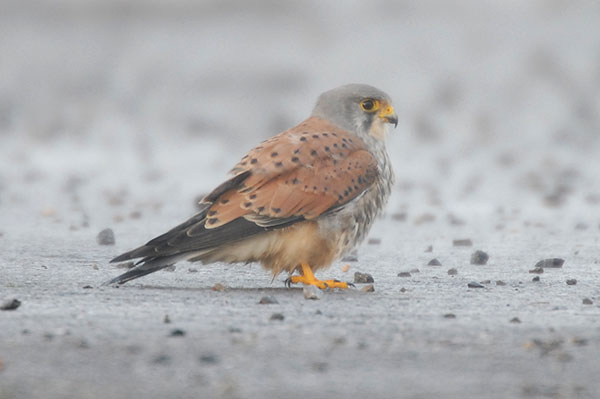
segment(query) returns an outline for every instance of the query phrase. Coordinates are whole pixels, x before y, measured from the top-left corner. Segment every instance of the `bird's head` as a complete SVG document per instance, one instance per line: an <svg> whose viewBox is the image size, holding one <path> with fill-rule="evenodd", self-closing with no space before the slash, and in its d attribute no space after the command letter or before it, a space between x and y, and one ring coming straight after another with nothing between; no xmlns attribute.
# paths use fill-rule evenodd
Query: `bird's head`
<svg viewBox="0 0 600 399"><path fill-rule="evenodd" d="M380 90L371 86L362 84L350 84L333 89L321 94L313 110L312 116L323 118L342 128L352 132L363 138L372 137L378 140L384 140L390 124L397 126L398 118L393 107L392 102L388 95Z"/></svg>

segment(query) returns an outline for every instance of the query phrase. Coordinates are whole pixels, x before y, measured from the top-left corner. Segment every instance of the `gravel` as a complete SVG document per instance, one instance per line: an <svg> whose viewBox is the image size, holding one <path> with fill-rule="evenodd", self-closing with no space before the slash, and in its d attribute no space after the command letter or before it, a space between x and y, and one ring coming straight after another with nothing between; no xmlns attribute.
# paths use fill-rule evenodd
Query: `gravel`
<svg viewBox="0 0 600 399"><path fill-rule="evenodd" d="M551 259L546 259L538 261L535 266L537 268L562 268L562 267L564 263L564 259L558 258L549 258Z"/></svg>
<svg viewBox="0 0 600 399"><path fill-rule="evenodd" d="M115 236L113 230L109 228L107 228L102 230L97 234L96 239L97 243L100 245L114 245L115 243Z"/></svg>
<svg viewBox="0 0 600 399"><path fill-rule="evenodd" d="M480 250L477 250L472 254L470 259L470 263L476 265L485 265L489 259L489 255L485 252Z"/></svg>
<svg viewBox="0 0 600 399"><path fill-rule="evenodd" d="M360 284L373 283L374 279L372 275L368 273L355 272L354 275L354 283L356 284Z"/></svg>

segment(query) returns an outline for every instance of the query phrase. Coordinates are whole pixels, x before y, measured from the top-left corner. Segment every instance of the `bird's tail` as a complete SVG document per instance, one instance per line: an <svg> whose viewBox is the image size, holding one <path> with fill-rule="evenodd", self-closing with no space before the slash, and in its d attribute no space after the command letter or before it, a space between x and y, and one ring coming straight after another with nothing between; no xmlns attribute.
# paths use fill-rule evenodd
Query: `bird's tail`
<svg viewBox="0 0 600 399"><path fill-rule="evenodd" d="M114 278L103 283L103 286L115 284L123 284L129 281L168 267L174 264L183 257L181 256L168 256L164 257L158 257L151 259L144 260L133 268L122 274Z"/></svg>

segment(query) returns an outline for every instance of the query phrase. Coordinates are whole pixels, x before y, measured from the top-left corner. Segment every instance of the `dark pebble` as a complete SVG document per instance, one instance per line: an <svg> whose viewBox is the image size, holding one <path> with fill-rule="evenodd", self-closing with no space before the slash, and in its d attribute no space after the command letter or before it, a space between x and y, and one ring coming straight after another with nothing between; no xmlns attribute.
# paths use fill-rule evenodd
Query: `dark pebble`
<svg viewBox="0 0 600 399"><path fill-rule="evenodd" d="M537 268L561 268L565 262L564 259L558 258L548 258L550 259L546 259L538 261L535 266Z"/></svg>
<svg viewBox="0 0 600 399"><path fill-rule="evenodd" d="M400 277L411 277L411 276L410 272L399 272L397 276Z"/></svg>
<svg viewBox="0 0 600 399"><path fill-rule="evenodd" d="M168 314L164 316L163 323L168 324L172 323L171 322L171 320Z"/></svg>
<svg viewBox="0 0 600 399"><path fill-rule="evenodd" d="M263 296L258 303L261 304L278 304L278 302L275 297L271 296Z"/></svg>
<svg viewBox="0 0 600 399"><path fill-rule="evenodd" d="M372 284L368 284L361 288L361 291L364 292L374 292L374 286Z"/></svg>
<svg viewBox="0 0 600 399"><path fill-rule="evenodd" d="M452 313L446 313L448 314L444 314L443 317L449 319L455 319L456 317L456 315Z"/></svg>
<svg viewBox="0 0 600 399"><path fill-rule="evenodd" d="M420 273L420 270L418 268L414 268L409 271L411 273Z"/></svg>
<svg viewBox="0 0 600 399"><path fill-rule="evenodd" d="M364 284L365 283L373 283L374 281L373 276L367 273L355 272L354 275L354 283Z"/></svg>
<svg viewBox="0 0 600 399"><path fill-rule="evenodd" d="M405 213L395 213L391 215L392 220L399 221L406 221L407 217L407 214Z"/></svg>
<svg viewBox="0 0 600 399"><path fill-rule="evenodd" d="M540 274L544 273L544 269L540 267L536 267L533 269L529 270L529 273L534 274Z"/></svg>
<svg viewBox="0 0 600 399"><path fill-rule="evenodd" d="M219 362L219 358L216 355L212 354L204 354L199 357L200 362L208 364L216 364Z"/></svg>
<svg viewBox="0 0 600 399"><path fill-rule="evenodd" d="M90 285L87 285L83 286L83 289L90 289L94 288Z"/></svg>
<svg viewBox="0 0 600 399"><path fill-rule="evenodd" d="M538 276L536 276L532 278L533 283L534 282L538 282L540 281L540 277Z"/></svg>
<svg viewBox="0 0 600 399"><path fill-rule="evenodd" d="M341 260L345 262L356 262L358 261L358 257L356 255L350 254L351 255L344 256Z"/></svg>
<svg viewBox="0 0 600 399"><path fill-rule="evenodd" d="M400 289L400 293L401 292L403 293L407 291L407 289L403 287Z"/></svg>
<svg viewBox="0 0 600 399"><path fill-rule="evenodd" d="M188 272L191 273L197 273L198 271L198 269L196 268L188 268Z"/></svg>
<svg viewBox="0 0 600 399"><path fill-rule="evenodd" d="M471 246L473 245L471 239L457 239L453 240L453 246Z"/></svg>
<svg viewBox="0 0 600 399"><path fill-rule="evenodd" d="M433 250L433 246L431 245L429 245L425 250L424 252L429 253L431 253Z"/></svg>
<svg viewBox="0 0 600 399"><path fill-rule="evenodd" d="M172 337L181 337L186 335L185 331L181 329L172 329L169 335Z"/></svg>
<svg viewBox="0 0 600 399"><path fill-rule="evenodd" d="M283 321L285 317L284 316L282 313L274 313L270 316L270 320L276 320Z"/></svg>
<svg viewBox="0 0 600 399"><path fill-rule="evenodd" d="M440 261L436 258L434 258L429 261L427 265L430 266L440 266L442 265Z"/></svg>
<svg viewBox="0 0 600 399"><path fill-rule="evenodd" d="M13 298L5 301L0 305L0 310L8 311L12 310L16 310L21 305L21 301L17 299Z"/></svg>
<svg viewBox="0 0 600 399"><path fill-rule="evenodd" d="M457 269L455 268L450 268L452 269L448 269L447 273L449 274L447 275L457 275L458 273Z"/></svg>
<svg viewBox="0 0 600 399"><path fill-rule="evenodd" d="M472 281L473 282L469 282L468 285L469 288L484 288L484 286L478 282Z"/></svg>
<svg viewBox="0 0 600 399"><path fill-rule="evenodd" d="M116 268L125 269L130 269L134 267L135 267L135 263L132 261L127 261L129 262L124 262L116 264L115 266Z"/></svg>
<svg viewBox="0 0 600 399"><path fill-rule="evenodd" d="M575 285L577 284L577 280L575 279L568 279L567 281L566 279L566 284L569 285Z"/></svg>
<svg viewBox="0 0 600 399"><path fill-rule="evenodd" d="M593 303L593 301L592 300L588 298L584 298L582 301L583 304L588 305L592 305Z"/></svg>
<svg viewBox="0 0 600 399"><path fill-rule="evenodd" d="M228 332L233 333L241 333L242 331L242 329L237 327L229 327L228 330Z"/></svg>
<svg viewBox="0 0 600 399"><path fill-rule="evenodd" d="M518 317L514 317L509 321L512 323L521 323L521 321Z"/></svg>
<svg viewBox="0 0 600 399"><path fill-rule="evenodd" d="M497 286L505 286L506 284L505 282L501 280L497 280L496 283Z"/></svg>
<svg viewBox="0 0 600 399"><path fill-rule="evenodd" d="M377 245L381 244L381 239L377 238L372 238L368 240L367 244L370 245Z"/></svg>
<svg viewBox="0 0 600 399"><path fill-rule="evenodd" d="M487 279L489 280L483 280L479 282L482 284L490 284L491 282L491 280Z"/></svg>
<svg viewBox="0 0 600 399"><path fill-rule="evenodd" d="M113 230L109 228L108 228L99 232L96 238L97 243L100 245L114 245L115 243L115 238Z"/></svg>
<svg viewBox="0 0 600 399"><path fill-rule="evenodd" d="M489 255L485 252L480 250L477 250L472 254L470 259L470 263L476 265L485 265L489 259Z"/></svg>

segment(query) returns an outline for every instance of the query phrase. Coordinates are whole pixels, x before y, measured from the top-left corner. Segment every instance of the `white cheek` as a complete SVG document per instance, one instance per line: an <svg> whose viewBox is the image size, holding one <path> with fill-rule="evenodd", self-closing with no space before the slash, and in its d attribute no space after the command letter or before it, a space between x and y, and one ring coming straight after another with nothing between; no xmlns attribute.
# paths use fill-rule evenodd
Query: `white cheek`
<svg viewBox="0 0 600 399"><path fill-rule="evenodd" d="M369 131L369 134L373 137L379 140L385 140L389 128L388 124L379 119L378 119L373 122Z"/></svg>

